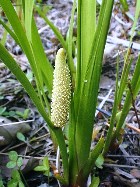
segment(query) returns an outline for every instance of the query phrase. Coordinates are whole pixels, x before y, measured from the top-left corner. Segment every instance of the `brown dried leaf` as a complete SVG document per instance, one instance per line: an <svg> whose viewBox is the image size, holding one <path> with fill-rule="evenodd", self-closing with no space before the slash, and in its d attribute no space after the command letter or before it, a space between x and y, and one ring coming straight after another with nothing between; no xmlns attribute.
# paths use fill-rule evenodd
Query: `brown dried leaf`
<svg viewBox="0 0 140 187"><path fill-rule="evenodd" d="M97 138L98 135L100 130L102 129L102 126L97 126L97 125L93 128L92 139L93 141L96 137Z"/></svg>

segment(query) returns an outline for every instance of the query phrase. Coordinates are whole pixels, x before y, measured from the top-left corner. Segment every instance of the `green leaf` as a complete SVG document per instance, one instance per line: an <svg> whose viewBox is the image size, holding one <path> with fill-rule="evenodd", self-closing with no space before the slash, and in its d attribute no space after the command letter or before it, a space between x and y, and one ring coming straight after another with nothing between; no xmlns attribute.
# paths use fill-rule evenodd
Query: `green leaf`
<svg viewBox="0 0 140 187"><path fill-rule="evenodd" d="M22 181L19 181L19 185L18 183L19 187L25 187Z"/></svg>
<svg viewBox="0 0 140 187"><path fill-rule="evenodd" d="M81 76L82 74L81 80L81 82L84 78L87 67L90 54L94 37L94 36L96 29L96 0L85 0L87 1L82 1L81 6L81 17L80 15L81 23L81 64Z"/></svg>
<svg viewBox="0 0 140 187"><path fill-rule="evenodd" d="M98 187L100 182L100 181L99 177L93 177L92 181L89 187Z"/></svg>
<svg viewBox="0 0 140 187"><path fill-rule="evenodd" d="M128 5L127 0L120 0L120 4L121 3L124 10L126 13L129 9L128 8Z"/></svg>
<svg viewBox="0 0 140 187"><path fill-rule="evenodd" d="M26 141L25 137L22 133L18 132L17 133L17 138L21 141L25 142Z"/></svg>
<svg viewBox="0 0 140 187"><path fill-rule="evenodd" d="M9 111L8 113L10 117L11 117L15 116L16 112L14 111Z"/></svg>
<svg viewBox="0 0 140 187"><path fill-rule="evenodd" d="M45 174L43 175L50 177L51 176L51 172L47 171L43 173Z"/></svg>
<svg viewBox="0 0 140 187"><path fill-rule="evenodd" d="M38 11L39 15L43 18L53 31L62 45L64 49L68 50L67 49L66 43L62 35L58 29L58 28L54 26L54 25L46 16L41 10L41 9L36 6L35 5L35 10Z"/></svg>
<svg viewBox="0 0 140 187"><path fill-rule="evenodd" d="M9 187L18 187L18 181L15 179L13 179L9 181L7 185Z"/></svg>
<svg viewBox="0 0 140 187"><path fill-rule="evenodd" d="M0 107L0 115L1 115L6 111L6 107Z"/></svg>
<svg viewBox="0 0 140 187"><path fill-rule="evenodd" d="M11 36L16 42L18 45L19 43L18 39L16 35L11 29L9 25L6 25L0 18L0 23Z"/></svg>
<svg viewBox="0 0 140 187"><path fill-rule="evenodd" d="M127 81L128 77L127 79L129 71L132 60L128 58L130 58L130 50L132 43L132 42L136 28L136 25L139 17L140 7L140 1L137 1L136 4L136 8L134 21L131 31L132 29L132 33L131 34L129 46L124 60L124 64L123 71L121 77L120 86L118 94L118 102L121 103L121 98L122 100L123 93L125 89Z"/></svg>
<svg viewBox="0 0 140 187"><path fill-rule="evenodd" d="M104 168L102 166L104 162L104 158L102 154L100 154L95 163L96 166L101 169Z"/></svg>
<svg viewBox="0 0 140 187"><path fill-rule="evenodd" d="M0 42L3 43L1 44L5 46L7 37L7 30L4 30L4 33L3 33L1 41ZM9 25L9 22L6 24Z"/></svg>
<svg viewBox="0 0 140 187"><path fill-rule="evenodd" d="M26 120L29 116L30 109L25 109L23 115L23 119Z"/></svg>
<svg viewBox="0 0 140 187"><path fill-rule="evenodd" d="M118 89L119 73L119 58L117 58L117 66L116 81L115 96L113 107L112 111L112 115L110 121L110 125L109 129L107 133L106 139L104 147L103 154L104 155L106 154L110 146L111 141L113 133L113 129L115 125L115 121L117 121L116 115L118 110L119 101L118 100L118 96L117 98L118 94Z"/></svg>
<svg viewBox="0 0 140 187"><path fill-rule="evenodd" d="M18 181L20 180L20 175L18 171L17 170L13 170L12 173L12 178Z"/></svg>
<svg viewBox="0 0 140 187"><path fill-rule="evenodd" d="M89 174L95 165L95 163L97 159L101 153L103 149L104 143L104 138L100 138L99 142L97 144L93 150L92 150L88 159L87 162L86 162L84 167L83 168L83 177L86 178L87 178Z"/></svg>
<svg viewBox="0 0 140 187"><path fill-rule="evenodd" d="M46 121L47 121L48 125L52 125L51 121L50 121L49 117L46 112L39 99L38 96L35 91L31 84L27 78L24 72L22 72L22 71L18 65L12 57L2 45L0 43L0 58L5 64L12 72L20 82L25 89L36 106L38 110L42 115Z"/></svg>
<svg viewBox="0 0 140 187"><path fill-rule="evenodd" d="M50 94L51 94L52 90L53 78L53 68L45 54L44 49L42 45L42 43L38 33L37 27L36 27L34 19L32 21L32 39L31 44L32 42L32 47L36 60L36 67L37 65L39 75L41 80L42 91L43 93L43 83L45 84Z"/></svg>
<svg viewBox="0 0 140 187"><path fill-rule="evenodd" d="M19 157L17 160L17 166L20 167L23 165L23 161L22 157Z"/></svg>
<svg viewBox="0 0 140 187"><path fill-rule="evenodd" d="M22 25L20 19L18 17L14 8L9 0L6 0L6 3L5 0L1 0L0 3L0 4L2 7L12 27L17 37L21 47L25 53L28 59L34 73L36 77L37 83L38 86L42 85L40 83L41 81L39 76L38 71L36 64L36 59L33 53L32 47L31 44L26 35L25 29Z"/></svg>
<svg viewBox="0 0 140 187"><path fill-rule="evenodd" d="M140 89L140 54L136 63L136 65L132 79L130 84L131 86L132 91L133 93L131 93L130 89L127 93L124 105L123 104L123 108L121 114L121 115L118 122L116 127L116 131L114 133L112 139L114 140L117 136L118 138L121 129L125 121L127 115L129 111L132 104L132 96L134 100L135 100L138 93ZM133 96L131 95L133 94Z"/></svg>
<svg viewBox="0 0 140 187"><path fill-rule="evenodd" d="M46 166L38 166L33 169L36 171L46 171L47 170Z"/></svg>
<svg viewBox="0 0 140 187"><path fill-rule="evenodd" d="M16 166L16 161L9 161L6 165L7 168L15 168Z"/></svg>
<svg viewBox="0 0 140 187"><path fill-rule="evenodd" d="M17 111L15 112L18 116L23 118L23 112Z"/></svg>
<svg viewBox="0 0 140 187"><path fill-rule="evenodd" d="M12 161L17 161L18 155L16 151L11 151L7 154L9 155L9 159Z"/></svg>
<svg viewBox="0 0 140 187"><path fill-rule="evenodd" d="M118 122L122 113L122 111L119 111L116 115L116 122Z"/></svg>
<svg viewBox="0 0 140 187"><path fill-rule="evenodd" d="M43 164L46 168L48 171L50 167L49 165L49 162L48 157L44 157L43 160Z"/></svg>
<svg viewBox="0 0 140 187"><path fill-rule="evenodd" d="M94 121L94 116L95 114L97 101L99 85L101 72L103 55L106 41L107 34L108 32L111 15L114 1L112 0L109 1L103 0L100 12L97 28L94 36L94 40L92 44L92 49L90 53L90 57L88 61L88 63L84 76L82 74L82 77L84 77L79 84L80 85L76 85L76 88L74 96L74 101L75 107L74 105L76 120L76 132L74 136L76 143L75 143L78 161L79 169L81 169L86 161L87 161L89 155L92 137L92 133ZM83 147L83 143L84 141L84 145Z"/></svg>
<svg viewBox="0 0 140 187"><path fill-rule="evenodd" d="M72 78L72 83L75 84L75 75L76 71L74 66L73 57L73 32L74 22L74 18L76 7L76 0L74 0L72 9L71 13L71 17L69 29L67 33L67 37L66 41L67 47L68 59L68 63Z"/></svg>
<svg viewBox="0 0 140 187"><path fill-rule="evenodd" d="M26 1L25 2L25 26L27 37L29 40L30 42L31 40L31 30L32 18L33 10L34 0L28 0Z"/></svg>

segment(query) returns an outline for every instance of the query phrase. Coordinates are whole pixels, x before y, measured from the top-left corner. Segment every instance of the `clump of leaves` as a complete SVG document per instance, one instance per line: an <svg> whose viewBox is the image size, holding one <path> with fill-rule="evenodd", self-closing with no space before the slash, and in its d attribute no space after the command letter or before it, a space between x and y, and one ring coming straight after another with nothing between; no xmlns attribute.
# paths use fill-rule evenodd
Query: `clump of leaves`
<svg viewBox="0 0 140 187"><path fill-rule="evenodd" d="M24 109L23 112L16 110L17 111L13 110L8 111L6 107L0 107L0 115L3 116L10 117L19 118L19 117L25 120L28 119L30 112L30 110L28 109Z"/></svg>
<svg viewBox="0 0 140 187"><path fill-rule="evenodd" d="M50 169L48 157L44 157L42 163L38 166L34 168L35 171L39 171L43 172L44 175L49 176L50 176Z"/></svg>
<svg viewBox="0 0 140 187"><path fill-rule="evenodd" d="M11 179L12 180L8 181L8 187L24 187L24 185L22 181L21 175L21 171L20 169L23 163L23 161L22 157L18 157L18 155L16 151L10 151L8 155L9 155L9 159L10 161L6 164L7 168L13 169L11 173Z"/></svg>
<svg viewBox="0 0 140 187"><path fill-rule="evenodd" d="M50 167L48 157L45 156L39 166L35 167L34 170L35 171L41 172L46 176L48 177L48 185L49 183L49 178L51 175L50 171Z"/></svg>
<svg viewBox="0 0 140 187"><path fill-rule="evenodd" d="M7 165L7 168L13 168L17 167L19 170L23 163L23 161L22 157L18 157L18 155L16 151L10 151L8 155L9 156L9 160L11 160L7 163L6 167Z"/></svg>
<svg viewBox="0 0 140 187"><path fill-rule="evenodd" d="M24 185L21 178L19 171L15 170L12 171L11 179L8 183L8 187L24 187Z"/></svg>

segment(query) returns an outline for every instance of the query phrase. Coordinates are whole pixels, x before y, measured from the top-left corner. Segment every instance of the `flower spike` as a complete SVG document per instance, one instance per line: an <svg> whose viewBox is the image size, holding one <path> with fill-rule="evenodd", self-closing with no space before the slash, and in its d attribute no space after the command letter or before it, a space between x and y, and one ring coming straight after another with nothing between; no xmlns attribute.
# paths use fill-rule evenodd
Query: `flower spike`
<svg viewBox="0 0 140 187"><path fill-rule="evenodd" d="M59 49L56 56L55 65L54 75L53 84L52 96L51 111L51 120L54 124L55 127L63 127L66 123L68 119L68 115L69 111L71 96L71 83L70 72L67 64L66 63L66 59L65 52L63 48Z"/></svg>

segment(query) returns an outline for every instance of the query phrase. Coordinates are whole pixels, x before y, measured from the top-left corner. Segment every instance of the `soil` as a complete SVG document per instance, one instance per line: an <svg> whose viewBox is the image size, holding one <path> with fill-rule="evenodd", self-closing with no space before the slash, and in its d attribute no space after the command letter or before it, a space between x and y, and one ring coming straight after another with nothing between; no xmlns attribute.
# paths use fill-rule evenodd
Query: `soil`
<svg viewBox="0 0 140 187"><path fill-rule="evenodd" d="M33 187L59 186L58 182L54 179L52 170L51 173L51 177L49 178L37 172L33 172L33 168L38 165L41 158L47 155L53 167L55 167L56 161L56 151L50 136L49 131L42 117L38 113L36 109L26 93L20 84L2 62L0 64L0 124L4 123L5 124L13 122L18 122L27 121L20 124L22 125L22 133L24 133L27 141L25 143L18 140L11 127L7 133L12 133L8 137L8 141L0 144L0 163L1 175L5 182L10 177L11 171L5 167L5 166L8 161L8 157L7 153L12 150L16 151L21 155L29 155L25 156L22 170L28 185ZM140 133L127 126L124 131L121 145L112 148L111 152L107 155L103 169L96 170L96 174L100 176L100 187L140 187ZM94 130L95 134L93 136L98 139L97 134L101 135L101 131L106 134L107 125L106 125L111 114L112 110L114 95L116 66L117 62L118 50L120 53L119 74L121 75L124 58L127 47L121 44L115 44L107 41L104 58L98 101L98 109L96 114L96 118ZM45 4L49 5L50 9L47 14L48 17L59 29L65 38L66 36L69 26L72 4L72 0L48 0L39 5L42 6ZM112 17L110 28L108 35L110 36L119 38L123 40L129 40L131 34L132 22L125 14L123 14L117 2L113 12L117 16ZM56 52L61 46L51 29L46 24L42 18L40 18L35 12L35 18L39 32L41 37L45 52L52 64L54 63L55 56ZM34 84L34 79L28 61L20 48L12 39L8 34L5 46L18 62L33 84ZM128 124L132 125L138 129L139 126L133 106L126 120ZM133 59L130 76L131 78L134 67L140 49L136 49L132 47L132 59ZM135 106L140 119L140 96L139 94L135 102ZM128 1L131 13L133 16L135 9L135 1L130 1ZM137 31L135 34L134 42L140 43L140 36ZM2 40L4 30L0 25L0 37ZM102 107L100 104L108 94L108 97ZM0 132L0 138L3 136ZM76 24L76 16L75 18L75 26ZM76 25L74 29L76 32ZM32 142L29 141L34 138Z"/></svg>

